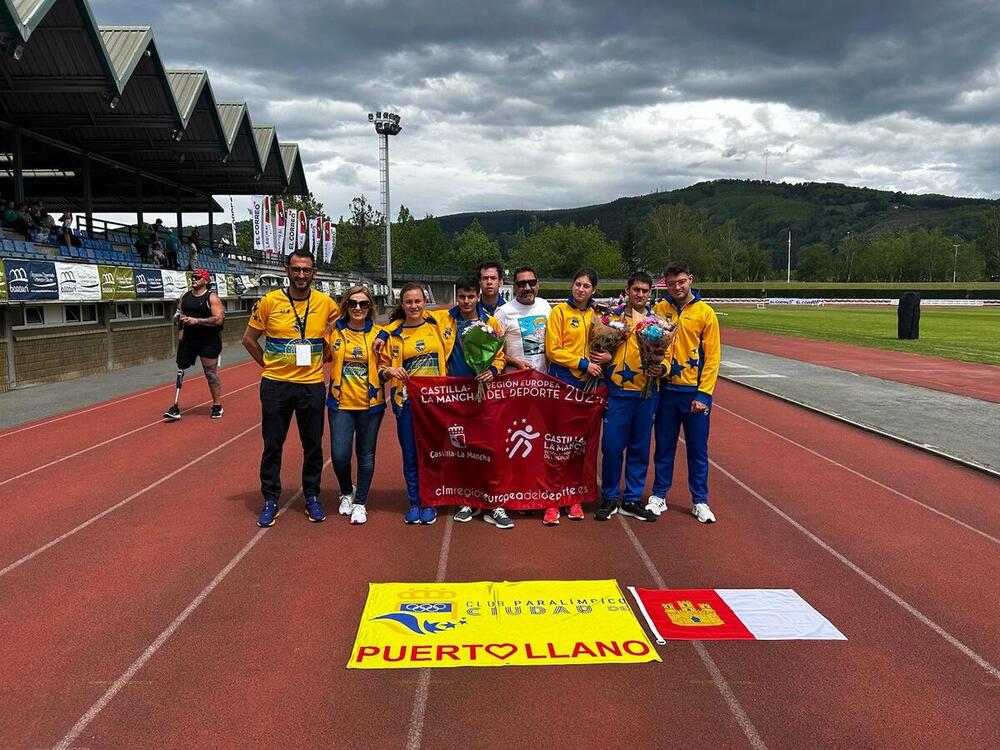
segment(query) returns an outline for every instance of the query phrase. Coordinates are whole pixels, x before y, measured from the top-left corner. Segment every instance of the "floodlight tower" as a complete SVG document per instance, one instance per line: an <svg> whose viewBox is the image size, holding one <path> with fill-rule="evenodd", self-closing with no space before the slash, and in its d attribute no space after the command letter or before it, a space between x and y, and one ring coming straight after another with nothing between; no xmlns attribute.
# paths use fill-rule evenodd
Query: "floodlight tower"
<svg viewBox="0 0 1000 750"><path fill-rule="evenodd" d="M368 114L369 122L374 124L376 132L380 137L379 153L380 169L380 187L382 207L382 211L385 221L385 241L386 275L390 303L394 301L392 273L391 238L391 218L390 211L388 142L389 136L395 136L401 131L400 118L398 114L386 111Z"/></svg>

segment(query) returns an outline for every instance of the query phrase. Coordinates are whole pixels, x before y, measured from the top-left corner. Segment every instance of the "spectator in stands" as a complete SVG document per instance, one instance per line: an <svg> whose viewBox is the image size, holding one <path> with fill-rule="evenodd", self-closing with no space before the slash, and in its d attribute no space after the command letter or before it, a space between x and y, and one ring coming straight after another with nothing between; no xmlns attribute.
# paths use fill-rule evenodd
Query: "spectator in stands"
<svg viewBox="0 0 1000 750"><path fill-rule="evenodd" d="M196 254L199 250L200 240L200 234L197 228L192 228L189 235L189 245L192 254Z"/></svg>
<svg viewBox="0 0 1000 750"><path fill-rule="evenodd" d="M60 217L59 221L62 227L60 239L60 244L68 247L75 246L79 247L81 243L79 239L72 232L73 214L69 211L64 211Z"/></svg>
<svg viewBox="0 0 1000 750"><path fill-rule="evenodd" d="M3 225L14 229L26 235L26 227L24 227L22 218L14 203L6 203L3 208L2 219Z"/></svg>
<svg viewBox="0 0 1000 750"><path fill-rule="evenodd" d="M176 235L167 228L164 235L164 246L166 257L167 267L173 269L178 269L178 255L179 243Z"/></svg>
<svg viewBox="0 0 1000 750"><path fill-rule="evenodd" d="M135 245L140 257L141 261L145 263L149 260L150 247L152 239L152 231L150 227L147 223L143 222L138 229L137 239Z"/></svg>
<svg viewBox="0 0 1000 750"><path fill-rule="evenodd" d="M37 204L39 212L39 225L42 232L46 235L50 234L55 225L55 221L45 208L41 202Z"/></svg>

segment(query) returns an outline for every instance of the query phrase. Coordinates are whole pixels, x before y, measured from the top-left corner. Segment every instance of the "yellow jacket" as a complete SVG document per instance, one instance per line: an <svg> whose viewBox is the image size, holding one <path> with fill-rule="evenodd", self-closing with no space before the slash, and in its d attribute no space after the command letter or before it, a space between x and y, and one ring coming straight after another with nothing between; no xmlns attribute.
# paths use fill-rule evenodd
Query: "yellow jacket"
<svg viewBox="0 0 1000 750"><path fill-rule="evenodd" d="M325 337L331 359L330 378L327 401L327 406L332 410L338 410L340 405L344 358L347 347L344 330L347 325L346 321L337 320ZM372 351L372 345L382 330L380 326L374 324L370 321L366 321L364 336L369 351L368 374L368 410L378 411L385 408L385 402L381 380L379 376L379 360Z"/></svg>
<svg viewBox="0 0 1000 750"><path fill-rule="evenodd" d="M609 391L609 397L641 397L647 378L642 363L641 355L635 332L631 331L622 343L614 350L612 362L606 366L606 380ZM609 314L612 319L623 321L631 327L633 322L630 308L626 305L613 308ZM654 388L651 395L657 393Z"/></svg>
<svg viewBox="0 0 1000 750"><path fill-rule="evenodd" d="M448 310L432 310L429 314L438 319L442 327L442 335L446 349L445 354L446 364L451 357L457 341L460 312L457 305ZM504 339L503 330L494 316L487 312L483 306L479 305L477 310L480 320L490 326L502 343ZM493 376L496 376L503 372L505 365L505 353L502 345L492 361Z"/></svg>
<svg viewBox="0 0 1000 750"><path fill-rule="evenodd" d="M569 299L568 301L554 305L548 319L545 337L545 352L549 362L549 374L562 381L581 388L586 384L586 370L589 364L589 339L594 309L592 304L582 312Z"/></svg>
<svg viewBox="0 0 1000 750"><path fill-rule="evenodd" d="M694 392L696 400L709 404L717 381L721 353L719 324L714 310L702 300L699 291L693 290L694 299L680 308L669 298L661 300L653 307L654 314L678 326L668 354L668 371L662 382L662 388L669 390Z"/></svg>

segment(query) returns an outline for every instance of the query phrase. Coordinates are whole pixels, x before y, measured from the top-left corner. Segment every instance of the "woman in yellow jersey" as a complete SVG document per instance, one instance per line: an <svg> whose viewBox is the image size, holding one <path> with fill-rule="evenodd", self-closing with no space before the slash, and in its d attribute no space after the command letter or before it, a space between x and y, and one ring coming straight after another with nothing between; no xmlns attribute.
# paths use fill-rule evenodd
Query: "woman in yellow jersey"
<svg viewBox="0 0 1000 750"><path fill-rule="evenodd" d="M373 344L382 328L374 323L374 301L367 287L359 285L349 288L342 298L339 316L329 328L326 339L331 358L330 379L327 400L327 409L330 428L331 462L340 487L340 514L350 516L352 524L364 524L367 519L366 502L374 471L375 453L378 433L386 408L378 366L380 357L373 351ZM357 485L351 482L351 454L353 442L357 458Z"/></svg>
<svg viewBox="0 0 1000 750"><path fill-rule="evenodd" d="M612 356L609 352L590 352L589 339L594 309L593 296L597 289L598 281L596 271L591 268L582 268L575 275L569 299L552 307L545 333L545 350L549 365L548 370L549 374L566 383L581 389L586 383L586 379L603 377L603 366L611 362ZM548 508L544 514L543 523L547 525L556 525L560 522L558 508ZM568 517L573 520L582 520L584 515L581 505L577 502L569 507Z"/></svg>
<svg viewBox="0 0 1000 750"><path fill-rule="evenodd" d="M422 285L409 283L402 286L399 304L392 313L383 335L388 340L381 353L380 374L390 387L390 395L397 424L397 433L403 456L403 470L410 507L404 518L406 524L433 524L437 518L434 507L421 507L419 491L416 448L412 418L406 392L406 381L413 376L446 376L446 347L442 334L443 318L425 311L426 299Z"/></svg>

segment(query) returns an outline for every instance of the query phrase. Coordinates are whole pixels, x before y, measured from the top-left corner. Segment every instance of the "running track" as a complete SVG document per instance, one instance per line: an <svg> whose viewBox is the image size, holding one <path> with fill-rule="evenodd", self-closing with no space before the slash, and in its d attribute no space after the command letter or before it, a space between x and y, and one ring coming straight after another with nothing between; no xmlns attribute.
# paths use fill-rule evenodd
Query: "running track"
<svg viewBox="0 0 1000 750"><path fill-rule="evenodd" d="M369 525L352 528L338 515L321 525L308 524L293 490L301 464L289 450L284 471L289 507L270 530L256 529L259 416L254 368L238 366L226 372L226 418L209 421L207 402L193 408L179 423L161 424L162 390L131 398L128 409L106 407L0 434L0 490L6 521L0 529L0 748L431 748L711 746L740 748L993 747L1000 733L1000 652L995 611L1000 592L1000 507L996 480L728 383L718 385L712 438L714 527L698 525L687 513L683 471L676 479L668 513L653 525L617 517L605 525L589 519L545 529L537 518L517 519L517 529L503 533L483 523L404 527L400 461L391 418L383 426ZM672 642L660 649L663 665L348 672L345 668L369 581L515 580L544 578L617 578L623 586L794 588L848 636L847 642ZM187 400L205 390L199 383L184 390Z"/></svg>

